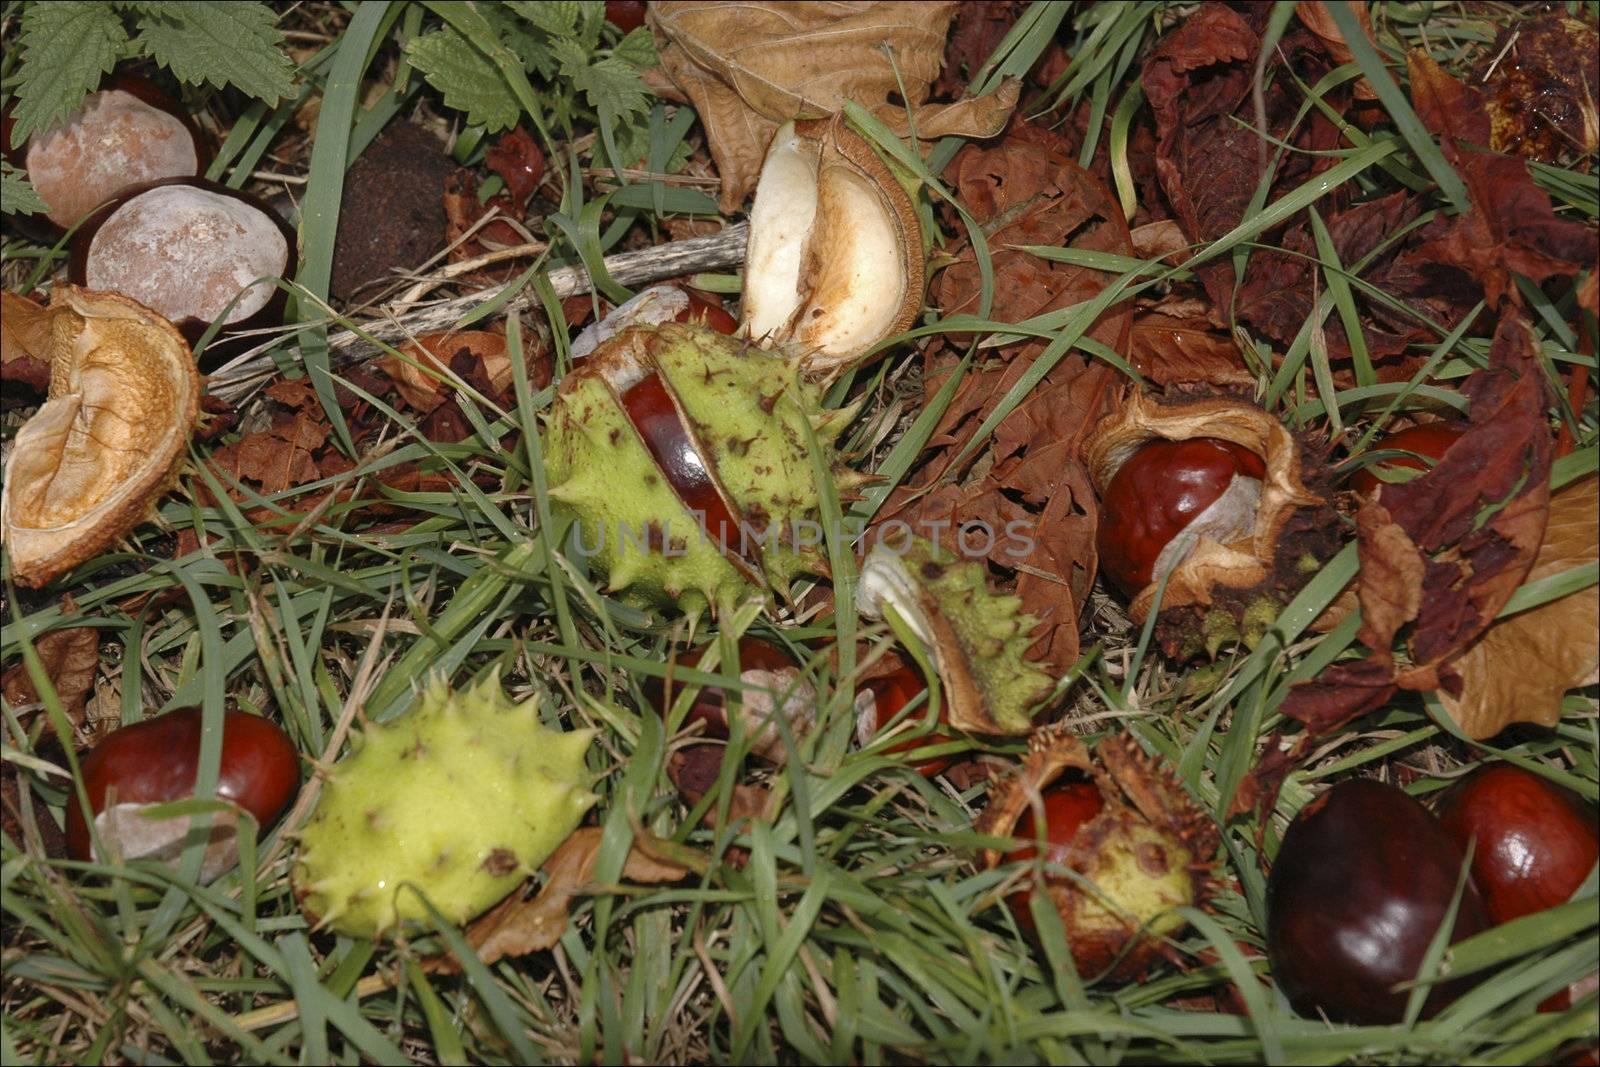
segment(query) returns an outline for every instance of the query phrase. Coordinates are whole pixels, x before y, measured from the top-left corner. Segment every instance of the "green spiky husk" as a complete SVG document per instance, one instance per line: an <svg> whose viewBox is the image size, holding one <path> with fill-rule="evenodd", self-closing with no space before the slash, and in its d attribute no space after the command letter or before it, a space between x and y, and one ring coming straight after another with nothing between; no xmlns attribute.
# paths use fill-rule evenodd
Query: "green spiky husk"
<svg viewBox="0 0 1600 1067"><path fill-rule="evenodd" d="M839 466L832 444L850 414L821 410L822 386L804 380L799 361L696 326L668 324L657 327L634 327L604 344L565 380L547 421L544 448L551 497L560 513L574 518L589 565L608 579L607 589L641 608L676 605L689 613L732 603L752 592L752 584L728 561L673 492L602 377L606 361L625 351L643 354L675 395L719 482L749 527L790 533L803 521L816 521L819 503L808 442L808 427L830 468L845 480L851 475ZM798 546L784 536L760 541L766 582L783 595L796 575L817 571L822 557L815 546ZM649 531L649 536L624 538L623 531Z"/></svg>
<svg viewBox="0 0 1600 1067"><path fill-rule="evenodd" d="M533 701L514 704L505 696L495 676L466 691L452 692L441 680L431 683L415 709L393 723L369 728L353 742L354 754L334 767L323 786L318 808L303 830L293 876L296 896L312 921L354 937L376 938L405 920L428 920L419 890L445 919L462 924L488 909L525 879L574 829L596 798L585 789L584 757L594 731L556 731L541 724Z"/></svg>

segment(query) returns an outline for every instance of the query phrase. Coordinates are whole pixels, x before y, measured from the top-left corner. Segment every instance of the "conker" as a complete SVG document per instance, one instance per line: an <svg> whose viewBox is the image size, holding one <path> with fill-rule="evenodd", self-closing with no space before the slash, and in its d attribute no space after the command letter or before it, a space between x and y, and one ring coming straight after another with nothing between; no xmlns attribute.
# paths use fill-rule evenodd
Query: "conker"
<svg viewBox="0 0 1600 1067"><path fill-rule="evenodd" d="M891 673L866 680L857 705L857 740L864 745L871 742L882 726L892 722L908 705L926 692L926 684L919 670L913 664L903 664ZM956 740L951 734L936 730L928 734L907 738L889 745L886 752L902 752ZM946 770L957 759L954 754L911 761L910 766L925 777L932 777ZM948 704L942 701L939 718L941 723L947 722ZM927 713L924 706L911 714L919 720Z"/></svg>
<svg viewBox="0 0 1600 1067"><path fill-rule="evenodd" d="M738 642L738 677L745 686L740 692L738 710L751 753L771 763L781 764L787 760L790 747L778 718L783 720L790 738L798 739L810 732L816 715L816 690L802 678L800 665L784 648L760 638L745 634ZM700 688L685 720L685 725L703 721L705 737L726 741L731 735L727 694L717 685ZM647 696L662 715L668 714L676 700L678 683L668 685L653 680L646 687ZM679 666L697 667L711 645L690 650L678 660ZM689 747L703 750L722 747L707 744ZM724 664L722 670L731 674L730 665Z"/></svg>
<svg viewBox="0 0 1600 1067"><path fill-rule="evenodd" d="M112 732L80 762L84 786L101 835L125 859L158 858L176 862L188 830L188 819L145 820L139 817L140 808L192 797L199 768L202 716L199 708L184 708ZM225 713L217 795L248 811L262 829L278 817L296 793L299 783L299 755L292 741L278 726L260 716L230 711ZM232 830L220 816L214 816L203 878L212 879L237 861ZM91 836L74 790L66 811L66 832L70 855L79 860L92 859Z"/></svg>
<svg viewBox="0 0 1600 1067"><path fill-rule="evenodd" d="M689 305L677 314L674 321L681 323L698 323L715 332L727 335L733 335L738 329L738 323L729 312L720 306L689 293L688 297Z"/></svg>
<svg viewBox="0 0 1600 1067"><path fill-rule="evenodd" d="M1497 763L1480 768L1442 794L1436 810L1445 832L1462 851L1473 841L1472 873L1491 920L1497 925L1568 901L1600 858L1600 813L1574 792L1513 764Z"/></svg>
<svg viewBox="0 0 1600 1067"><path fill-rule="evenodd" d="M1370 495L1384 483L1377 475L1377 470L1390 471L1401 469L1425 471L1433 466L1416 457L1423 457L1436 463L1464 432L1463 427L1443 422L1434 422L1413 426L1378 439L1372 447L1379 450L1394 450L1414 454L1386 459L1361 469L1350 477L1349 486L1361 495Z"/></svg>
<svg viewBox="0 0 1600 1067"><path fill-rule="evenodd" d="M227 310L224 332L269 326L281 320L286 297L285 290L259 278L290 277L297 262L295 236L288 226L261 200L205 179L183 178L152 182L130 189L87 216L70 243L70 278L74 284L124 294L170 320L192 345Z"/></svg>
<svg viewBox="0 0 1600 1067"><path fill-rule="evenodd" d="M1097 542L1102 569L1120 590L1131 597L1182 562L1202 534L1224 542L1247 536L1252 532L1266 465L1260 456L1239 444L1216 438L1193 438L1185 440L1151 440L1126 460L1111 479L1103 496Z"/></svg>
<svg viewBox="0 0 1600 1067"><path fill-rule="evenodd" d="M159 179L200 175L210 160L205 138L178 100L147 79L124 71L108 76L71 116L45 130L34 132L23 147L11 148L12 116L7 113L3 133L6 158L15 165L25 167L31 184L49 208L45 216L55 229L48 232L53 238L76 224L97 207L132 186Z"/></svg>
<svg viewBox="0 0 1600 1067"><path fill-rule="evenodd" d="M1372 780L1343 781L1305 806L1289 827L1269 877L1267 948L1274 978L1301 1014L1325 1013L1336 1020L1368 1024L1391 1023L1402 1020L1410 992L1394 988L1416 978L1424 956L1452 902L1465 854L1426 808L1399 788ZM1453 944L1490 926L1481 897L1468 879L1450 936ZM1431 1016L1462 991L1464 981L1434 984L1425 1004L1424 1016Z"/></svg>
<svg viewBox="0 0 1600 1067"><path fill-rule="evenodd" d="M625 34L644 25L647 7L645 0L606 0L604 8L604 18L611 24Z"/></svg>
<svg viewBox="0 0 1600 1067"><path fill-rule="evenodd" d="M1067 846L1076 838L1083 824L1100 814L1105 804L1098 787L1088 781L1067 781L1046 790L1041 796L1045 819L1046 864L1068 866ZM1019 924L1028 931L1035 931L1035 926L1030 907L1033 890L1031 885L1012 894L1006 899ZM1036 841L1039 836L1031 804L1023 813L1012 833L1013 838ZM1007 859L1011 861L1031 860L1038 852L1036 845L1024 845L1009 853Z"/></svg>

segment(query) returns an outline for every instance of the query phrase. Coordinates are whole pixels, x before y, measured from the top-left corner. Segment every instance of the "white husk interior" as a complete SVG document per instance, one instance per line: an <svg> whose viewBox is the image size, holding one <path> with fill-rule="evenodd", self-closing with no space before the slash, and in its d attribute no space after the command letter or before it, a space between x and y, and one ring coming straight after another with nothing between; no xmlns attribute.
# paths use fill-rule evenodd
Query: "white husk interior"
<svg viewBox="0 0 1600 1067"><path fill-rule="evenodd" d="M803 257L818 207L818 171L821 146L814 140L797 135L791 122L778 131L764 163L751 216L747 269L743 292L743 314L749 334L759 340L781 330L802 304L801 275Z"/></svg>

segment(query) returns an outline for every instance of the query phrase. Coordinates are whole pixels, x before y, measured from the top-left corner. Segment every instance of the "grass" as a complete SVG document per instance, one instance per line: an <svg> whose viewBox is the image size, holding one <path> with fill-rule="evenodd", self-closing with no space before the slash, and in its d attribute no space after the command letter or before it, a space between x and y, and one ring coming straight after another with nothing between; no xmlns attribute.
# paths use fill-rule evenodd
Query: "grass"
<svg viewBox="0 0 1600 1067"><path fill-rule="evenodd" d="M458 445L437 445L392 410L387 446L348 474L281 494L229 502L199 445L180 487L126 546L75 571L72 595L103 641L95 704L128 721L195 703L214 724L228 705L275 715L310 760L334 762L352 722L403 715L423 674L441 671L461 686L495 669L551 723L600 729L590 762L604 835L596 881L608 891L580 899L555 950L483 965L449 924L380 945L309 930L287 888L294 827L309 813L312 789L238 868L207 887L194 884L198 848L179 871L45 859L36 844L6 836L0 854L0 904L5 916L0 1054L7 1063L128 1062L971 1061L1086 1063L1379 1062L1539 1063L1598 1030L1593 991L1563 1013L1537 1014L1540 1001L1594 971L1600 950L1593 876L1574 902L1487 932L1450 950L1451 973L1494 968L1494 976L1432 1019L1393 1026L1339 1027L1297 1016L1265 978L1263 860L1293 813L1330 780L1398 772L1424 797L1492 754L1534 767L1594 800L1600 795L1600 723L1594 686L1568 694L1561 724L1471 745L1430 701L1405 699L1329 738L1288 781L1267 826L1249 817L1227 824L1215 900L1170 947L1186 964L1132 985L1079 979L1053 913L1038 915L1043 945L1036 951L1001 902L1013 870L980 870L973 822L988 789L922 778L882 746L854 748L851 696L862 663L810 655L807 676L821 695L818 726L767 781L777 799L772 820L735 830L704 828L664 776L674 739L641 689L692 638L750 630L799 642L857 637L870 660L896 641L894 632L826 611L779 622L748 604L720 623L645 615L606 596L572 556L550 509L536 429L554 391L535 392L520 369L510 412L467 399L476 434ZM1056 708L1091 741L1125 731L1172 762L1198 801L1219 816L1274 727L1285 691L1352 647L1356 620L1320 636L1308 628L1356 570L1346 549L1287 607L1263 642L1198 668L1172 665L1100 594L1085 613L1084 655ZM1248 218L1178 268L1138 260L1095 262L1116 277L1095 300L1009 325L972 317L927 320L913 335L986 333L1047 338L1046 349L972 440L972 452L1069 352L1117 360L1083 336L1105 307L1161 288L1218 256L1242 263L1281 222L1336 191L1420 187L1435 212L1454 209L1436 145L1418 132L1403 88L1384 89L1401 45L1427 47L1442 63L1468 62L1512 12L1387 2L1373 5L1383 53L1357 47L1353 64L1308 90L1307 113L1337 81L1366 74L1393 122L1352 138L1330 170L1272 200L1264 186ZM421 25L416 6L362 4L353 11L312 4L285 14L319 49L302 67L322 110L301 196L304 238L298 329L277 347L291 373L309 373L337 429L324 300L344 170L384 117L416 100L417 79L362 108L361 79L386 61L385 36ZM1411 381L1382 387L1362 371L1354 388L1334 389L1319 330L1331 315L1353 323L1365 263L1338 263L1318 217L1316 261L1327 285L1299 337L1256 385L1267 407L1307 432L1347 431L1345 459L1356 459L1393 415L1446 402L1488 349L1484 326L1438 329ZM1140 56L1182 10L1152 4L1034 7L980 78L1026 70L1058 28L1081 46L1053 89L1056 102L1092 106L1089 140L1125 152ZM582 185L576 154L551 157L568 179L541 270L600 259L684 197L658 180L610 201ZM4 759L34 781L54 820L75 784L73 755L43 745L43 723L70 733L56 695L44 685L43 715L4 705ZM867 517L911 471L964 373L990 355L976 346L927 408L904 410L872 465L885 480L828 507ZM51 596L22 595L7 585L0 657L44 681L33 645L51 630L80 623ZM1595 377L1594 324L1541 293L1531 302L1556 389L1572 367ZM299 102L244 111L213 176L246 185ZM869 403L851 442L864 448L883 410L906 390L916 360L900 347L838 388ZM620 885L627 848L644 833L693 851L697 874L676 885ZM850 117L982 233L936 178L960 143L940 142L925 162L856 109ZM1577 447L1557 468L1558 481L1594 470L1600 438L1594 391L1567 419ZM1578 218L1600 215L1592 173L1541 165L1536 179ZM373 473L414 459L452 479L449 491L404 493L373 488ZM3 267L8 289L52 269L48 252L8 236ZM356 526L361 508L379 498L407 507L419 522L376 534ZM661 171L691 129L659 107L650 160ZM1595 582L1593 568L1520 591L1521 608ZM298 503L339 484L354 498L301 517ZM188 529L207 547L172 560L167 539ZM854 560L834 543L829 557L842 587ZM446 950L463 962L458 976L424 966ZM1248 1012L1220 1012L1211 998L1232 989ZM702 806L727 811L731 772ZM283 517L255 524L244 513L265 504ZM196 488L209 482L220 507L201 506ZM215 780L217 752L206 753L201 784ZM526 324L507 320L514 349L526 340ZM984 745L1004 759L1021 744ZM1070 262L1072 249L1033 251Z"/></svg>

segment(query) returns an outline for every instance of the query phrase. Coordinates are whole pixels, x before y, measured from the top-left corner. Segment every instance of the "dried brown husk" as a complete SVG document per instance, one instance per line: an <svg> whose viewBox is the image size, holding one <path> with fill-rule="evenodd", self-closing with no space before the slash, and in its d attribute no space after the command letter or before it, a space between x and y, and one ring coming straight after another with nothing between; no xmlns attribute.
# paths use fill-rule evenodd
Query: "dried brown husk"
<svg viewBox="0 0 1600 1067"><path fill-rule="evenodd" d="M1065 848L1065 866L1099 889L1099 897L1067 877L1047 878L1045 888L1062 919L1077 970L1086 978L1109 972L1112 981L1130 982L1149 972L1166 954L1161 939L1176 934L1186 925L1170 909L1204 903L1210 888L1210 870L1219 839L1214 822L1191 800L1169 768L1146 754L1132 738L1121 734L1100 743L1092 757L1081 741L1058 725L1037 731L1029 738L1029 752L1015 774L997 789L975 827L981 835L1011 836L1020 820L1046 789L1071 772L1083 775L1099 790L1103 807L1099 814L1085 822ZM991 869L1009 861L1006 851L987 849L981 859ZM1121 914L1104 906L1108 902L1118 906Z"/></svg>
<svg viewBox="0 0 1600 1067"><path fill-rule="evenodd" d="M763 168L752 214L744 296L744 329L762 339L802 350L808 371L826 377L855 363L878 343L911 328L922 306L926 280L926 260L916 208L909 193L865 139L838 118L788 124L778 130Z"/></svg>
<svg viewBox="0 0 1600 1067"><path fill-rule="evenodd" d="M1189 556L1171 572L1162 601L1162 612L1190 606L1209 607L1223 590L1248 591L1262 586L1276 577L1280 546L1291 520L1304 509L1329 508L1328 502L1306 485L1300 445L1282 423L1252 403L1227 397L1203 397L1162 404L1144 393L1134 393L1121 408L1109 415L1084 442L1084 456L1097 491L1103 495L1120 466L1147 442L1158 439L1179 440L1207 437L1228 440L1261 455L1266 466L1254 531L1248 538L1226 544L1202 536ZM1154 604L1158 583L1152 582L1130 604L1130 617L1142 624Z"/></svg>
<svg viewBox="0 0 1600 1067"><path fill-rule="evenodd" d="M51 380L46 403L19 431L6 470L0 522L16 582L36 588L112 546L150 514L154 502L170 485L196 425L199 412L199 377L190 348L170 322L127 297L62 285L53 292L51 310L62 309L51 323Z"/></svg>

